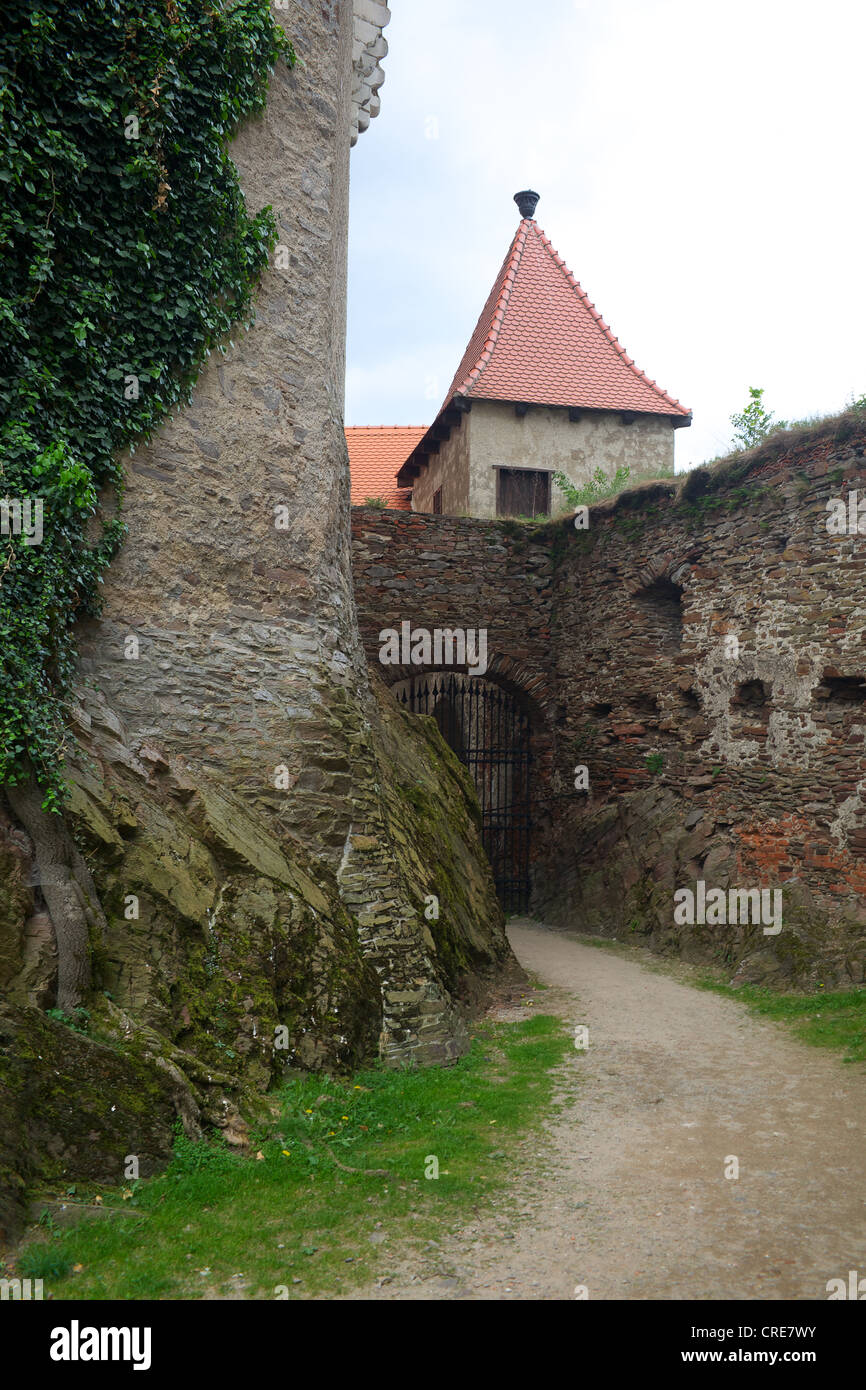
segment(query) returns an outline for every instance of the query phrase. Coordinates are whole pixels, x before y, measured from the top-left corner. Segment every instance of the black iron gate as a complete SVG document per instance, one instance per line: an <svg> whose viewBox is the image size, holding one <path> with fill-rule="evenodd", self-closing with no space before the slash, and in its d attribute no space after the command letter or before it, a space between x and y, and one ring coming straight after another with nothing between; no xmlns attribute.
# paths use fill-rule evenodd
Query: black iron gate
<svg viewBox="0 0 866 1390"><path fill-rule="evenodd" d="M483 844L492 866L497 892L506 912L523 912L529 907L530 887L531 790L531 732L529 718L512 696L497 685L479 678L450 673L416 677L405 684L397 698L414 713L433 715L446 741L471 772L481 803Z"/></svg>

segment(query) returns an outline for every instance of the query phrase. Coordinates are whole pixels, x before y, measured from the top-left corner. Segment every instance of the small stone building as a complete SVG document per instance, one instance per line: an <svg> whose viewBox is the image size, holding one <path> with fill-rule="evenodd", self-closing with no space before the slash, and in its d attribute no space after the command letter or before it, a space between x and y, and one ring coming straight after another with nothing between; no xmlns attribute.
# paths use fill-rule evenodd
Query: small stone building
<svg viewBox="0 0 866 1390"><path fill-rule="evenodd" d="M396 485L413 488L412 507L415 511L483 517L555 514L568 506L552 475L560 471L577 485L587 482L599 467L609 476L627 465L632 479L674 472L674 429L691 424L691 412L636 367L534 219L538 195L528 191L516 195L521 221L439 414L401 466Z"/></svg>

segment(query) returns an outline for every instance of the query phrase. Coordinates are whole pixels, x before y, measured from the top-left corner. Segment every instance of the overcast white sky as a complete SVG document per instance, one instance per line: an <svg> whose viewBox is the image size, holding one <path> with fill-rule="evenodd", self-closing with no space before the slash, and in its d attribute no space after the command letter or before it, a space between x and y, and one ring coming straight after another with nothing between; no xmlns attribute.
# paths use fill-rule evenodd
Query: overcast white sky
<svg viewBox="0 0 866 1390"><path fill-rule="evenodd" d="M637 365L694 411L693 426L677 432L677 469L723 453L731 439L729 416L746 402L749 386L763 386L775 415L789 419L835 411L866 391L866 197L864 193L866 2L860 0L506 0L392 0L381 113L352 152L346 424L428 424L440 405L520 218L512 194L528 186L542 194L536 218Z"/></svg>

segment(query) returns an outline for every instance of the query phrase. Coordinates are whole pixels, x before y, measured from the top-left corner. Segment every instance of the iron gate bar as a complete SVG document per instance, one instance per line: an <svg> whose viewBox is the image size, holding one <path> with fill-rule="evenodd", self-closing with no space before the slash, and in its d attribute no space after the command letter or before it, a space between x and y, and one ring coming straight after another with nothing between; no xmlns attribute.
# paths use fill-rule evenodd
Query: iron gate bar
<svg viewBox="0 0 866 1390"><path fill-rule="evenodd" d="M493 683L474 677L449 673L415 677L401 695L401 703L415 713L433 714L445 740L471 773L482 809L482 841L492 868L498 895L507 913L526 911L530 900L531 793L531 728L529 718L512 695Z"/></svg>

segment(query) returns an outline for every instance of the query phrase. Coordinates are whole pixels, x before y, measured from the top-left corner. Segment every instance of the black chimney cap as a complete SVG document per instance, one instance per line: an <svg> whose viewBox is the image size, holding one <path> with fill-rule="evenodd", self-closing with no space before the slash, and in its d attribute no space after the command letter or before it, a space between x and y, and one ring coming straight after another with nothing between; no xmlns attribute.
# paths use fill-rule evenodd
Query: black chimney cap
<svg viewBox="0 0 866 1390"><path fill-rule="evenodd" d="M522 218L527 219L533 219L537 205L540 199L540 195L531 190L524 190L514 195L514 200L517 204Z"/></svg>

